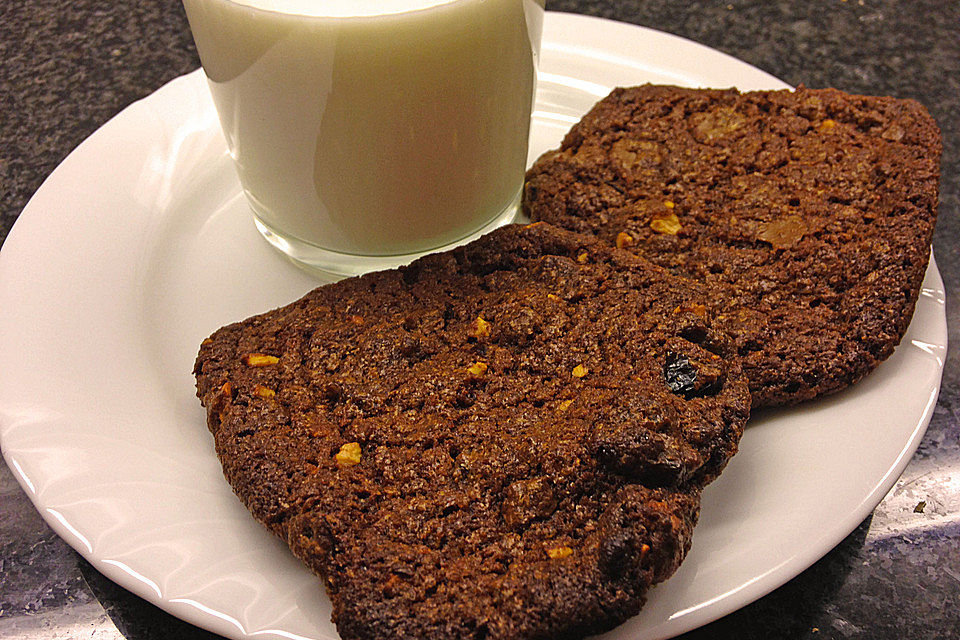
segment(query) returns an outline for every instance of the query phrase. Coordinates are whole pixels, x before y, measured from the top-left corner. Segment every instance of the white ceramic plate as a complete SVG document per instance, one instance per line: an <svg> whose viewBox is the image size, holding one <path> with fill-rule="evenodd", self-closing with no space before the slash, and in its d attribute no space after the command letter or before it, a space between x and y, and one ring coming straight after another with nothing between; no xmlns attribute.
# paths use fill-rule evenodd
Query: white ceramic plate
<svg viewBox="0 0 960 640"><path fill-rule="evenodd" d="M241 196L202 75L195 73L178 79L120 113L74 151L47 180L24 210L0 253L0 416L3 454L42 515L61 536L111 579L181 618L232 638L336 638L328 601L319 584L239 503L222 477L193 387L191 368L199 341L221 325L291 301L317 284L280 257L259 237ZM803 570L853 530L887 492L915 450L935 404L947 339L942 284L932 264L909 332L894 356L854 389L826 400L754 418L729 469L705 494L693 550L675 578L654 589L643 612L605 637L640 639L663 638L711 621L765 594ZM682 39L638 27L572 15L548 14L530 159L558 144L566 128L612 87L650 81L698 86L783 87L776 79L735 59Z"/></svg>

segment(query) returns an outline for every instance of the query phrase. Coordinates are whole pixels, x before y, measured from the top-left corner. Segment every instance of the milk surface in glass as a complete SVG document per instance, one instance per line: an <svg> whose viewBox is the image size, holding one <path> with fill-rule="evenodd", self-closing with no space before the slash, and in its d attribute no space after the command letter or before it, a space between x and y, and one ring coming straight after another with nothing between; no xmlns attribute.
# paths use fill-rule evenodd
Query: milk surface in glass
<svg viewBox="0 0 960 640"><path fill-rule="evenodd" d="M291 240L337 252L365 255L408 254L442 246L471 234L516 205L525 166L543 1L525 0L183 0L240 181L257 217L272 231Z"/></svg>

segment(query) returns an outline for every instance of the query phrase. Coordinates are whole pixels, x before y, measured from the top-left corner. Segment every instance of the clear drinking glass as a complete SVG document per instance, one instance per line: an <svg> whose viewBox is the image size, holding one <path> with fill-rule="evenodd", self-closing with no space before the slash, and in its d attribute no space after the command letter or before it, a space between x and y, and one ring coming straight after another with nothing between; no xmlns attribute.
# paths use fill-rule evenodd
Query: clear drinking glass
<svg viewBox="0 0 960 640"><path fill-rule="evenodd" d="M183 0L186 11L232 158L259 230L268 241L297 262L329 273L352 274L404 263L424 253L462 243L511 220L518 208L525 165L543 13L543 0Z"/></svg>

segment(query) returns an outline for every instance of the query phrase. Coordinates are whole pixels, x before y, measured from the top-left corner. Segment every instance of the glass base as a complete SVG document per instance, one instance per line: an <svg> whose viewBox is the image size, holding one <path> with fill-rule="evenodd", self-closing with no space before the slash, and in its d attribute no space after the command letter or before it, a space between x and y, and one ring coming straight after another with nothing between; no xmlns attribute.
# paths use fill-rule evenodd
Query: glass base
<svg viewBox="0 0 960 640"><path fill-rule="evenodd" d="M521 191L516 196L507 207L479 229L456 241L424 251L406 254L380 256L349 254L326 250L298 239L285 236L265 223L254 213L254 222L261 235L273 246L300 268L312 274L327 279L331 276L354 276L369 272L395 268L407 264L420 257L466 244L495 229L514 221L520 210Z"/></svg>

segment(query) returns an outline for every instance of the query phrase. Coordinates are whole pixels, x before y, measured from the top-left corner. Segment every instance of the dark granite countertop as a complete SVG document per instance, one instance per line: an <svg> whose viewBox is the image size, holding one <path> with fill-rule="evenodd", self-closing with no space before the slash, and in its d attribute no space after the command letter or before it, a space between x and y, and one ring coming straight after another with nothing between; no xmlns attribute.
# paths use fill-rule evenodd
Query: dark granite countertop
<svg viewBox="0 0 960 640"><path fill-rule="evenodd" d="M648 26L690 38L740 58L792 84L835 87L854 92L916 98L925 104L939 121L944 137L941 203L934 250L946 286L950 346L939 401L923 442L898 483L870 517L830 553L794 580L745 608L683 637L690 638L861 638L882 639L960 638L960 398L960 358L958 352L960 257L957 179L960 160L960 3L941 0L814 0L810 2L751 0L670 2L666 0L549 0L548 9L589 14ZM199 64L180 4L175 0L5 0L0 8L0 240L4 239L30 196L69 151L125 106ZM101 640L200 639L214 636L177 620L106 580L44 524L6 466L0 463L0 637L45 640L80 637Z"/></svg>

